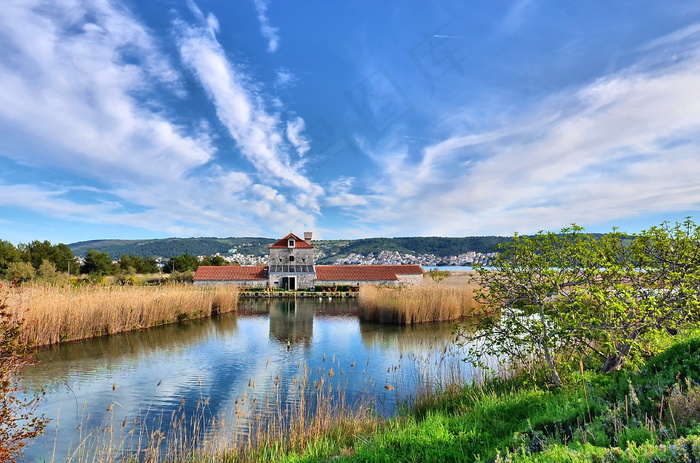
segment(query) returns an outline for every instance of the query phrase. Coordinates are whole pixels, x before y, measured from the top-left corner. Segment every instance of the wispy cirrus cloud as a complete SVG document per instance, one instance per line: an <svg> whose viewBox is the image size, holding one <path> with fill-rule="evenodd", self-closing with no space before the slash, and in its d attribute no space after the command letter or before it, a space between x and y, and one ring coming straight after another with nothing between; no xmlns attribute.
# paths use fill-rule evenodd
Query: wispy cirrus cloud
<svg viewBox="0 0 700 463"><path fill-rule="evenodd" d="M700 210L700 158L696 155L700 136L700 55L697 41L683 44L687 53L669 59L660 67L661 56L650 56L632 68L606 76L568 93L554 95L528 110L529 114L492 127L488 132L458 132L440 142L424 148L418 161L400 146L376 152L373 157L384 174L369 187L368 207L360 207L364 218L384 224L382 232L386 234L405 233L467 234L532 232L544 227L560 227L571 223L594 224L616 219L663 211ZM694 36L694 27L676 35L679 40Z"/></svg>
<svg viewBox="0 0 700 463"><path fill-rule="evenodd" d="M179 235L200 235L261 234L271 221L287 215L288 223L300 226L313 223L319 189L292 164L285 150L293 148L285 136L284 126L275 115L265 113L262 98L237 80L243 75L233 73L228 85L205 79L204 86L216 96L215 103L231 104L230 112L219 111L235 139L261 175L246 173L251 167L223 167L206 120L183 121L176 113L161 105L162 95L174 100L188 98L176 59L162 52L160 40L123 6L115 1L86 2L69 0L10 0L0 5L0 42L4 46L0 66L0 153L18 165L64 172L73 177L69 186L46 182L34 186L10 178L0 181L2 191L18 199L6 205L65 220L94 223L126 225ZM189 60L198 71L208 66L218 79L228 66L220 46L214 42L196 42L197 34L205 30L212 35L219 27L216 17L209 15L201 25L181 27L192 33L183 50L205 52L201 61ZM302 188L297 201L289 201L279 188ZM75 190L96 184L95 193L76 200Z"/></svg>
<svg viewBox="0 0 700 463"><path fill-rule="evenodd" d="M120 174L151 178L155 176L177 176L210 160L214 152L206 133L194 134L168 119L160 112L138 102L135 95L147 93L154 87L166 92L180 92L178 73L158 50L147 30L125 11L109 2L29 1L4 3L2 7L0 39L4 46L4 57L0 62L0 125L3 153L19 162L35 164L43 163L101 176Z"/></svg>
<svg viewBox="0 0 700 463"><path fill-rule="evenodd" d="M268 40L268 51L273 52L277 51L279 44L279 32L278 28L271 26L267 13L269 1L267 0L254 0L257 15L263 37Z"/></svg>
<svg viewBox="0 0 700 463"><path fill-rule="evenodd" d="M247 76L228 60L222 46L216 39L214 30L202 24L194 26L180 21L178 43L183 62L190 68L206 91L216 108L217 116L225 126L241 152L263 176L284 186L297 190L295 196L297 204L313 212L319 212L318 198L323 192L322 188L314 183L305 176L300 165L293 163L289 155L282 122L278 116L267 111L264 100L255 89L249 87ZM303 119L297 117L287 127L287 140L302 154L307 150L308 144L302 136Z"/></svg>

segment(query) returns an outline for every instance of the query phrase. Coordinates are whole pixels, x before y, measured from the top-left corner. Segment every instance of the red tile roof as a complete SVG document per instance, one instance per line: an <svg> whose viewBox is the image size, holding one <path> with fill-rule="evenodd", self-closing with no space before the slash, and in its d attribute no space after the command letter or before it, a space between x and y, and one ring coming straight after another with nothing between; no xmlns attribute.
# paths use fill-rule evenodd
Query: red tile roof
<svg viewBox="0 0 700 463"><path fill-rule="evenodd" d="M391 280L398 280L397 275L422 275L424 270L418 265L322 265L316 267L316 280L352 281Z"/></svg>
<svg viewBox="0 0 700 463"><path fill-rule="evenodd" d="M266 266L199 266L194 276L194 280L267 280Z"/></svg>
<svg viewBox="0 0 700 463"><path fill-rule="evenodd" d="M315 247L292 233L290 233L283 238L269 246L271 248L288 248L288 240L293 237L295 241L295 248L313 248Z"/></svg>

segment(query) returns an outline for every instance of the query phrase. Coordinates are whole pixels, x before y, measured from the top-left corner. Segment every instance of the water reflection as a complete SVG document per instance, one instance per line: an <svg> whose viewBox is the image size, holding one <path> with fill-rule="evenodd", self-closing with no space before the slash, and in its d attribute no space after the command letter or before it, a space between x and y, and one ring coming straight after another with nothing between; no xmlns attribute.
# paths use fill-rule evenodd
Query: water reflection
<svg viewBox="0 0 700 463"><path fill-rule="evenodd" d="M242 299L238 314L227 314L215 318L62 345L39 352L40 365L26 370L25 384L35 390L45 389L47 393L39 411L53 420L46 434L32 443L27 452L27 461L49 460L61 461L77 447L89 448L83 441L89 432L115 423L122 435L141 436L157 427L169 428L174 420L200 418L207 422L214 418L237 426L250 418L242 403L273 401L289 407L300 397L295 391L301 377L313 384L321 381L335 391L342 390L350 402L362 397L372 400L379 414L394 413L398 394L404 397L423 381L434 376L433 361L407 363L409 359L423 359L451 344L451 324L429 324L413 327L385 326L359 323L355 299ZM124 443L127 451L132 444Z"/></svg>
<svg viewBox="0 0 700 463"><path fill-rule="evenodd" d="M191 321L186 323L162 326L136 332L123 333L94 339L78 341L40 349L35 356L40 365L35 368L28 368L23 375L25 384L33 391L44 391L53 387L64 385L72 379L79 377L84 378L96 375L103 375L121 367L143 361L149 357L158 357L167 353L176 355L209 338L224 338L234 336L237 329L237 317L234 312L206 319Z"/></svg>
<svg viewBox="0 0 700 463"><path fill-rule="evenodd" d="M307 303L298 304L297 299L286 298L288 299L279 299L269 305L269 315L270 337L279 341L287 346L296 345L303 345L307 348L311 346L311 340L313 333L314 311L314 305Z"/></svg>

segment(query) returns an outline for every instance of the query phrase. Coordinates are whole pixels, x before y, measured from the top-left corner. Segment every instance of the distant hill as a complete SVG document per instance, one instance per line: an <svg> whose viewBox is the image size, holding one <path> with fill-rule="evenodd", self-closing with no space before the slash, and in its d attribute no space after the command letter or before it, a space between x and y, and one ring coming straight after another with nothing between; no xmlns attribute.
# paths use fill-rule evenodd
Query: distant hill
<svg viewBox="0 0 700 463"><path fill-rule="evenodd" d="M142 240L95 240L78 242L68 245L73 251L76 256L85 256L90 249L109 254L112 259L119 259L122 254L146 257L160 257L166 259L184 254L203 255L225 254L232 249L237 249L240 254L262 255L267 254L268 246L277 240L265 238L242 237L236 238L225 238L203 237L201 238L173 238Z"/></svg>
<svg viewBox="0 0 700 463"><path fill-rule="evenodd" d="M482 236L478 237L462 237L458 238L448 237L409 237L387 238L370 238L354 240L318 240L313 243L316 247L326 252L327 257L318 262L323 263L329 263L336 258L341 257L354 253L366 255L370 253L377 254L382 251L394 251L407 254L433 254L440 257L457 255L471 251L484 253L493 252L498 244L509 241L511 237Z"/></svg>
<svg viewBox="0 0 700 463"><path fill-rule="evenodd" d="M238 253L263 256L268 253L268 246L277 239L248 237L224 238L204 237L206 238L175 238L140 240L96 240L79 242L68 245L77 256L85 256L89 249L107 253L113 259L118 259L122 254L139 256L168 258L184 254L203 255L225 254L232 249L237 249ZM444 237L411 237L389 238L371 238L352 240L314 240L313 245L327 254L319 263L329 262L338 257L342 257L351 253L366 254L384 251L395 251L412 254L433 254L437 256L449 256L471 251L486 253L492 252L499 243L509 241L510 237L483 236L458 238Z"/></svg>

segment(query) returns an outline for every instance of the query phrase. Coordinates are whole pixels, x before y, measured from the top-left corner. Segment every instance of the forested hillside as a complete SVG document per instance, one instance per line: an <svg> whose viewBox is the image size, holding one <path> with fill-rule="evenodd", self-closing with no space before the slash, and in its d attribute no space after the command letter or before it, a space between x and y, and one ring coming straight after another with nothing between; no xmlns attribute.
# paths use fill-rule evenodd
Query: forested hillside
<svg viewBox="0 0 700 463"><path fill-rule="evenodd" d="M218 238L206 237L204 238L175 238L144 240L96 240L73 243L69 246L77 256L85 256L90 249L109 254L112 259L118 259L122 254L146 257L156 257L169 258L184 254L203 255L226 254L232 249L236 249L238 253L263 256L268 253L268 246L277 240L266 238L241 237ZM395 251L412 254L433 254L437 256L449 256L471 251L486 253L492 252L497 244L510 240L508 237L487 236L458 238L438 237L369 238L354 240L316 240L312 243L329 257L346 255L350 253L369 254L384 251Z"/></svg>
<svg viewBox="0 0 700 463"><path fill-rule="evenodd" d="M276 240L265 238L239 237L220 238L201 237L203 238L174 238L143 240L96 240L79 242L68 245L77 256L85 256L90 249L109 254L112 259L118 259L122 254L129 255L135 255L143 257L161 257L166 259L184 254L203 255L225 254L234 249L243 254L262 255L266 254L268 246Z"/></svg>

